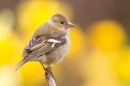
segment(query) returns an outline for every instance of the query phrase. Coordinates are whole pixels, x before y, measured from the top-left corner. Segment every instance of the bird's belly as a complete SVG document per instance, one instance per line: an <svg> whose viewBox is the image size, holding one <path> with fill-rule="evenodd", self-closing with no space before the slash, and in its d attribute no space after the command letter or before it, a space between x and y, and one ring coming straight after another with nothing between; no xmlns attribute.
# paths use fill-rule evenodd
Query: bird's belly
<svg viewBox="0 0 130 86"><path fill-rule="evenodd" d="M47 57L47 60L50 60L50 63L48 64L55 64L61 62L65 56L66 56L68 52L70 47L70 43L66 43L64 44L55 50L50 53Z"/></svg>

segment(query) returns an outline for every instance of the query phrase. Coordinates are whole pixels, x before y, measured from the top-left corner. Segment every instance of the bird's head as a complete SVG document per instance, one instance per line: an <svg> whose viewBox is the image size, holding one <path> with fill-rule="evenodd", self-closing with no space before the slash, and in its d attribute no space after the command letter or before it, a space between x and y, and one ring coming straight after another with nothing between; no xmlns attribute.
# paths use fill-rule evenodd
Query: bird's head
<svg viewBox="0 0 130 86"><path fill-rule="evenodd" d="M71 23L67 17L66 17L62 14L56 14L54 15L53 15L49 21L53 26L59 29L64 31L68 31L70 29L68 28L74 27L74 24Z"/></svg>

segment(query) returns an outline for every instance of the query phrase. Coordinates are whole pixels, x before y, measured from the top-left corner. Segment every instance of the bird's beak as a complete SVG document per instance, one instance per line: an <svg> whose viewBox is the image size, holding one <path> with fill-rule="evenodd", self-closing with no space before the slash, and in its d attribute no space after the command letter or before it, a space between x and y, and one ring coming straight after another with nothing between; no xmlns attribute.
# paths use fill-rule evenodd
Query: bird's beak
<svg viewBox="0 0 130 86"><path fill-rule="evenodd" d="M75 25L70 22L69 21L65 27L66 29L68 28L75 27L73 26Z"/></svg>

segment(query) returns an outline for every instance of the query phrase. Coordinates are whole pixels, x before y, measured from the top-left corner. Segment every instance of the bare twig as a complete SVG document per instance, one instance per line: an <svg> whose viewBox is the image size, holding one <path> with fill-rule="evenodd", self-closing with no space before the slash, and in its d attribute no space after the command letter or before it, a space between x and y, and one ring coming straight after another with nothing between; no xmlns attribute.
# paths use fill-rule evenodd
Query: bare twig
<svg viewBox="0 0 130 86"><path fill-rule="evenodd" d="M48 68L44 68L45 72L46 82L47 82L47 86L56 86L55 79L53 75L52 68L50 67L46 67Z"/></svg>

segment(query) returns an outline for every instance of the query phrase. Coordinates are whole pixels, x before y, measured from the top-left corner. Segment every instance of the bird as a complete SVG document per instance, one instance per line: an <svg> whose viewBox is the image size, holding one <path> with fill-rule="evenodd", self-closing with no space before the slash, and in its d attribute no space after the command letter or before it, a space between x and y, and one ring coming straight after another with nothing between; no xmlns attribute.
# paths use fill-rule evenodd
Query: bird
<svg viewBox="0 0 130 86"><path fill-rule="evenodd" d="M68 18L65 15L58 13L56 14L55 14L48 20L43 24L37 28L32 37L26 45L24 49L23 50L22 56L23 58L15 67L14 69L15 71L19 69L21 66L30 61L37 61L41 63L43 67L46 66L50 67L51 64L56 64L62 61L63 59L67 54L70 48L70 28L75 26L74 25L74 24L70 22Z"/></svg>

